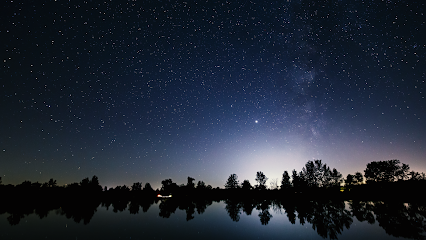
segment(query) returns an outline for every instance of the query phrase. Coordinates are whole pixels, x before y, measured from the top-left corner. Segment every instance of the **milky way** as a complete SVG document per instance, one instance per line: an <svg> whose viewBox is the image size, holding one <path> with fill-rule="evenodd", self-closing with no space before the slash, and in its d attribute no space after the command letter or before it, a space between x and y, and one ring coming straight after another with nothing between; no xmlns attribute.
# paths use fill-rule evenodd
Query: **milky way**
<svg viewBox="0 0 426 240"><path fill-rule="evenodd" d="M2 67L0 93L0 175L5 183L17 184L25 180L44 182L51 178L58 179L59 184L77 182L86 177L97 175L102 185L113 186L142 181L159 188L161 180L169 178L181 185L188 176L222 188L230 173L236 173L240 180L248 179L253 183L257 171L263 171L269 179L280 178L284 170L300 169L308 160L319 159L338 170L344 175L364 170L368 162L392 159L398 159L417 171L426 171L425 52L426 27L425 4L421 1L188 1L62 1L48 2L6 1L0 11L0 30Z"/></svg>

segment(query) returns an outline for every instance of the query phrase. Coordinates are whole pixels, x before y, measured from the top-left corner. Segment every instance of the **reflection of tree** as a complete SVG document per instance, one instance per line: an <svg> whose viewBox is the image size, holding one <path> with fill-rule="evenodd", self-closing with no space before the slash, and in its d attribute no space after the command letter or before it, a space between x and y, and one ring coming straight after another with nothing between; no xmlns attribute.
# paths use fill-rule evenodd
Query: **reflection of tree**
<svg viewBox="0 0 426 240"><path fill-rule="evenodd" d="M269 200L265 200L258 202L255 209L260 210L260 211L258 215L260 219L262 225L267 225L272 217L272 216L269 212L270 204L271 206L271 201Z"/></svg>
<svg viewBox="0 0 426 240"><path fill-rule="evenodd" d="M295 204L291 203L283 202L285 203L281 203L282 208L284 209L289 220L292 224L295 224L296 220L296 216L295 211L296 213L296 208Z"/></svg>
<svg viewBox="0 0 426 240"><path fill-rule="evenodd" d="M194 219L195 208L195 204L191 201L187 200L189 201L184 201L180 202L179 207L180 210L185 210L186 212L186 221L188 221Z"/></svg>
<svg viewBox="0 0 426 240"><path fill-rule="evenodd" d="M129 206L129 210L130 214L138 214L139 212L139 203L137 201L133 200L131 202L130 200Z"/></svg>
<svg viewBox="0 0 426 240"><path fill-rule="evenodd" d="M209 207L212 203L212 201L211 200L203 199L197 199L195 202L196 210L197 208L197 213L200 214L204 213L207 208L208 205Z"/></svg>
<svg viewBox="0 0 426 240"><path fill-rule="evenodd" d="M313 208L314 211L310 214L308 222L312 223L313 228L317 230L317 233L321 236L325 238L330 237L330 239L337 239L337 233L341 234L345 226L348 230L353 221L351 215L349 211L345 209L345 203L342 201L328 201L327 203L315 202L314 201Z"/></svg>
<svg viewBox="0 0 426 240"><path fill-rule="evenodd" d="M7 216L7 219L10 225L14 226L15 225L19 224L20 220L25 217L25 215L21 213L15 213L11 214L8 218Z"/></svg>
<svg viewBox="0 0 426 240"><path fill-rule="evenodd" d="M255 206L254 201L251 199L246 200L242 201L242 211L246 213L246 215L251 215L252 211Z"/></svg>
<svg viewBox="0 0 426 240"><path fill-rule="evenodd" d="M118 212L124 212L122 211L126 210L128 204L128 200L119 199L117 200L116 200L112 202L113 212L117 213Z"/></svg>
<svg viewBox="0 0 426 240"><path fill-rule="evenodd" d="M172 215L171 214L175 212L178 207L178 203L172 199L165 199L167 200L162 200L159 205L159 211L160 209L159 215L160 217L164 218L168 218Z"/></svg>
<svg viewBox="0 0 426 240"><path fill-rule="evenodd" d="M140 203L140 204L142 208L142 210L144 213L147 212L151 205L154 204L154 199L152 198L147 198L143 199Z"/></svg>
<svg viewBox="0 0 426 240"><path fill-rule="evenodd" d="M169 218L173 212L174 214L177 208L186 211L186 220L188 221L194 219L195 209L197 209L197 214L201 214L204 212L208 205L210 205L213 203L209 200L203 199L185 199L171 198L167 199L164 199L160 201L159 207L160 211L159 216L165 218ZM153 202L152 200L151 205Z"/></svg>
<svg viewBox="0 0 426 240"><path fill-rule="evenodd" d="M42 219L48 216L48 213L56 208L57 208L56 204L41 204L43 205L36 206L34 210L34 213L41 219Z"/></svg>
<svg viewBox="0 0 426 240"><path fill-rule="evenodd" d="M239 202L237 200L233 199L227 199L229 200L225 200L226 205L225 208L228 213L228 214L233 221L238 222L240 218L240 211L241 207Z"/></svg>
<svg viewBox="0 0 426 240"><path fill-rule="evenodd" d="M11 214L7 219L10 225L16 225L20 223L21 219L35 212L40 218L46 217L48 212L54 208L49 208L46 206L40 207L36 209L35 210L34 204L21 204L20 202L16 202L16 203L9 205L9 207L6 211Z"/></svg>
<svg viewBox="0 0 426 240"><path fill-rule="evenodd" d="M355 201L349 201L349 206L351 210L352 214L352 216L355 216L359 222L367 221L370 225L375 223L375 219L372 211L374 206L370 203L372 202L357 201L353 200Z"/></svg>
<svg viewBox="0 0 426 240"><path fill-rule="evenodd" d="M337 239L337 234L341 234L344 227L349 228L352 222L352 218L350 212L345 209L345 205L343 201L325 201L327 202L312 201L308 202L304 201L295 203L291 202L280 202L281 206L284 208L291 223L295 224L296 220L296 216L295 212L297 211L297 215L301 224L303 225L307 222L312 224L313 229L316 230L319 235L324 238Z"/></svg>
<svg viewBox="0 0 426 240"><path fill-rule="evenodd" d="M20 223L20 220L34 212L34 210L32 207L24 206L16 206L7 212L11 213L11 214L7 219L10 225L16 225Z"/></svg>
<svg viewBox="0 0 426 240"><path fill-rule="evenodd" d="M89 201L87 202L78 202L80 203L71 202L67 203L62 206L58 212L59 214L64 215L69 219L73 219L76 223L80 223L81 219L85 225L89 223L92 218L97 210L98 206L100 205L100 201Z"/></svg>
<svg viewBox="0 0 426 240"><path fill-rule="evenodd" d="M393 202L374 202L374 212L376 216L376 219L380 226L385 230L387 234L397 237L401 237L415 239L426 239L426 237L423 235L426 230L426 209L424 204L408 204Z"/></svg>
<svg viewBox="0 0 426 240"><path fill-rule="evenodd" d="M272 215L270 214L268 209L264 209L266 210L261 210L258 216L259 216L260 220L262 225L267 225L272 217Z"/></svg>

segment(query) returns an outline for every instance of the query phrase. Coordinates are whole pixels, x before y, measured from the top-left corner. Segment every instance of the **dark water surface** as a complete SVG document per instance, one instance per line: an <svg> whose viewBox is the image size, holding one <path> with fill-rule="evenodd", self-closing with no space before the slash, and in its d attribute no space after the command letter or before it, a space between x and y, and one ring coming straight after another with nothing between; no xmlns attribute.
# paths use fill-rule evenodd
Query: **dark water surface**
<svg viewBox="0 0 426 240"><path fill-rule="evenodd" d="M0 215L0 239L157 239L331 239L422 239L425 235L426 217L424 205L401 203L367 202L343 202L327 203L309 202L307 207L295 204L284 204L268 201L263 203L232 201L209 202L205 204L182 204L169 199L157 201L145 207L133 204L101 204L97 207L95 212L89 210L86 215L78 214L60 208L43 212L36 210L32 213L19 213L8 211Z"/></svg>

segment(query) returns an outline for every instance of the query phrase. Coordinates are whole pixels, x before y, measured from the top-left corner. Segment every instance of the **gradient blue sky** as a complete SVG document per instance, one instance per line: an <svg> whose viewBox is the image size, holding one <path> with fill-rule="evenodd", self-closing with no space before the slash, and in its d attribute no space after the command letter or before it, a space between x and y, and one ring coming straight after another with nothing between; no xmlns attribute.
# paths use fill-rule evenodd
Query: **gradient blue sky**
<svg viewBox="0 0 426 240"><path fill-rule="evenodd" d="M425 50L425 4L421 1L204 1L168 2L146 1L92 1L64 1L46 2L6 1L0 11L0 29L2 68L0 91L0 175L5 183L17 184L25 180L44 182L54 177L61 184L77 182L86 177L98 176L101 184L110 187L137 182L150 182L156 189L166 177L181 185L188 176L222 188L229 174L236 173L241 181L248 179L253 185L256 172L262 170L269 179L280 178L284 171L300 170L308 160L320 159L343 174L363 172L368 162L393 159L409 164L412 170L426 172Z"/></svg>

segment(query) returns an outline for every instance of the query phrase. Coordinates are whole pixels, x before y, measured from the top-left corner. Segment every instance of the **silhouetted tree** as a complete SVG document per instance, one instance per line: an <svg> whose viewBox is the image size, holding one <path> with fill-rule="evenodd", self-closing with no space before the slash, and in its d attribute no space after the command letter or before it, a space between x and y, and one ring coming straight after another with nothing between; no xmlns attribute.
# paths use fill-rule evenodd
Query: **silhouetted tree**
<svg viewBox="0 0 426 240"><path fill-rule="evenodd" d="M266 189L266 182L268 179L262 171L258 171L256 174L256 178L255 179L258 184L256 185L256 189L262 190Z"/></svg>
<svg viewBox="0 0 426 240"><path fill-rule="evenodd" d="M328 182L323 186L327 187L331 187L340 186L343 180L342 178L342 174L339 172L334 168L333 169L331 172L331 176Z"/></svg>
<svg viewBox="0 0 426 240"><path fill-rule="evenodd" d="M335 169L331 170L326 164L323 164L321 160L315 160L313 161L308 161L303 168L302 171L304 179L308 187L328 187L339 186L341 182L342 175Z"/></svg>
<svg viewBox="0 0 426 240"><path fill-rule="evenodd" d="M72 184L68 184L66 187L66 188L71 190L76 191L80 189L80 185L77 183L70 183Z"/></svg>
<svg viewBox="0 0 426 240"><path fill-rule="evenodd" d="M54 181L52 177L47 184L49 185L47 186L51 188L56 187L57 184L55 179Z"/></svg>
<svg viewBox="0 0 426 240"><path fill-rule="evenodd" d="M354 176L356 181L357 186L358 185L363 183L364 179L363 175L361 174L363 173L357 172L356 172Z"/></svg>
<svg viewBox="0 0 426 240"><path fill-rule="evenodd" d="M299 189L307 187L307 183L305 179L306 179L303 172L302 171L298 173L297 174L296 170L293 170L292 173L292 179L293 187Z"/></svg>
<svg viewBox="0 0 426 240"><path fill-rule="evenodd" d="M97 176L95 175L94 175L89 183L90 185L90 187L91 191L96 192L100 192L102 191L102 187L99 183L99 180Z"/></svg>
<svg viewBox="0 0 426 240"><path fill-rule="evenodd" d="M2 177L0 177L0 185L2 185Z"/></svg>
<svg viewBox="0 0 426 240"><path fill-rule="evenodd" d="M83 188L90 188L90 181L88 177L85 178L81 180L83 181L80 182L80 186Z"/></svg>
<svg viewBox="0 0 426 240"><path fill-rule="evenodd" d="M296 170L294 169L293 168L292 175L292 179L293 187L297 188L301 187L302 183L301 185L302 180L299 176Z"/></svg>
<svg viewBox="0 0 426 240"><path fill-rule="evenodd" d="M237 189L239 186L238 176L235 174L231 174L228 178L227 183L226 181L225 188L228 189Z"/></svg>
<svg viewBox="0 0 426 240"><path fill-rule="evenodd" d="M188 176L187 181L187 187L191 189L193 189L195 186L194 181L195 179L191 177Z"/></svg>
<svg viewBox="0 0 426 240"><path fill-rule="evenodd" d="M409 176L408 179L413 181L426 180L426 176L425 173L421 173L413 171L412 171L407 175Z"/></svg>
<svg viewBox="0 0 426 240"><path fill-rule="evenodd" d="M138 192L142 191L142 183L140 182L137 182L133 183L133 184L131 188L131 191L134 192Z"/></svg>
<svg viewBox="0 0 426 240"><path fill-rule="evenodd" d="M31 185L32 185L31 181L26 180L24 181L20 184L16 186L21 189L27 190L31 189Z"/></svg>
<svg viewBox="0 0 426 240"><path fill-rule="evenodd" d="M367 167L364 171L367 182L393 182L398 179L404 180L408 177L409 165L405 164L400 165L400 161L395 159L393 160L382 161L367 163Z"/></svg>
<svg viewBox="0 0 426 240"><path fill-rule="evenodd" d="M363 178L362 174L360 172L356 172L355 175L349 174L347 176L345 180L345 186L349 186L362 184L364 179Z"/></svg>
<svg viewBox="0 0 426 240"><path fill-rule="evenodd" d="M197 189L206 189L207 188L204 182L205 181L198 181L197 185Z"/></svg>
<svg viewBox="0 0 426 240"><path fill-rule="evenodd" d="M143 191L148 192L154 192L153 188L151 187L150 183L146 183L144 187Z"/></svg>
<svg viewBox="0 0 426 240"><path fill-rule="evenodd" d="M166 193L167 194L174 192L177 188L178 187L176 183L172 183L174 182L170 179L166 179L162 181L162 186L161 191Z"/></svg>
<svg viewBox="0 0 426 240"><path fill-rule="evenodd" d="M281 182L281 189L287 189L291 187L290 177L287 171L284 171Z"/></svg>
<svg viewBox="0 0 426 240"><path fill-rule="evenodd" d="M352 186L355 182L355 180L354 175L350 174L348 174L345 180L345 185L348 186Z"/></svg>
<svg viewBox="0 0 426 240"><path fill-rule="evenodd" d="M251 184L250 184L249 180L244 180L241 185L241 188L245 190L251 190L252 188Z"/></svg>

